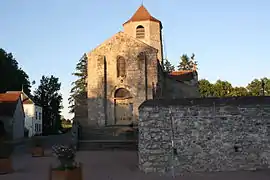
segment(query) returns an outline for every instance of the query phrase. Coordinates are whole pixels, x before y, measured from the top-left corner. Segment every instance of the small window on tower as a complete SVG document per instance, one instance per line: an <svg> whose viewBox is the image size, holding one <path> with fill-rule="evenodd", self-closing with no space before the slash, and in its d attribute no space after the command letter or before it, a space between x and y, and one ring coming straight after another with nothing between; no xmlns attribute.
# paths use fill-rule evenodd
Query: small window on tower
<svg viewBox="0 0 270 180"><path fill-rule="evenodd" d="M139 25L136 29L136 38L145 38L145 28L143 26Z"/></svg>

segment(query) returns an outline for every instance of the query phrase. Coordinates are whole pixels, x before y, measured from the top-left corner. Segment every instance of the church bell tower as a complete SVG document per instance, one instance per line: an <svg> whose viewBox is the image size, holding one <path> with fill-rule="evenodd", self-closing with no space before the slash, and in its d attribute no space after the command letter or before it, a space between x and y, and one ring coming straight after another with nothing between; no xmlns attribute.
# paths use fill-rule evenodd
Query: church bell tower
<svg viewBox="0 0 270 180"><path fill-rule="evenodd" d="M128 34L133 37L138 39L143 42L157 49L158 50L158 54L157 56L160 63L163 64L163 55L162 34L162 22L157 19L153 17L143 5L141 5L137 11L135 13L128 21L123 24L124 29L124 33Z"/></svg>

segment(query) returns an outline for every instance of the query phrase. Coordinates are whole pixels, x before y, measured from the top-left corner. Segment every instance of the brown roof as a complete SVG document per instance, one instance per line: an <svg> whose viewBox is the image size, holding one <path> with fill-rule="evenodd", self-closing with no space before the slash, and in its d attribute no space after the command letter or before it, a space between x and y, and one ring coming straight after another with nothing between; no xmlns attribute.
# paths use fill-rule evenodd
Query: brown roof
<svg viewBox="0 0 270 180"><path fill-rule="evenodd" d="M1 93L0 96L0 116L13 116L14 112L16 109L17 104L20 97L20 93Z"/></svg>
<svg viewBox="0 0 270 180"><path fill-rule="evenodd" d="M157 22L161 23L160 21L152 16L151 15L146 8L142 5L141 5L132 17L126 22L124 24L131 22L140 21L144 21L148 20Z"/></svg>
<svg viewBox="0 0 270 180"><path fill-rule="evenodd" d="M189 81L193 79L194 77L194 73L196 73L196 71L192 70L180 70L182 71L177 71L171 72L168 76L176 80L181 81Z"/></svg>
<svg viewBox="0 0 270 180"><path fill-rule="evenodd" d="M28 97L29 96L24 93L25 92L19 91L8 91L5 93L10 93L15 94L13 93L18 94L22 94L23 95L22 100L23 104L33 104L34 103L32 99Z"/></svg>
<svg viewBox="0 0 270 180"><path fill-rule="evenodd" d="M19 93L0 93L0 103L3 102L15 102L19 100L17 99L19 99L21 94Z"/></svg>

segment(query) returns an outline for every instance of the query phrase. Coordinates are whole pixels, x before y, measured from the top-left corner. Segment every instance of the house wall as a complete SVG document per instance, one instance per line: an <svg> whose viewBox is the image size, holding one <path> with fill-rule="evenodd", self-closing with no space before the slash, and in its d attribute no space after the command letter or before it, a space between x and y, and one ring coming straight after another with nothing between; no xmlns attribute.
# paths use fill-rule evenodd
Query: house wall
<svg viewBox="0 0 270 180"><path fill-rule="evenodd" d="M25 120L25 129L26 127L29 131L29 137L33 136L34 132L33 131L34 124L33 126L34 112L34 105L32 104L24 104Z"/></svg>
<svg viewBox="0 0 270 180"><path fill-rule="evenodd" d="M4 124L5 129L7 133L7 137L8 139L12 139L13 137L13 129L12 127L13 117L4 116L0 116L0 122L1 120Z"/></svg>
<svg viewBox="0 0 270 180"><path fill-rule="evenodd" d="M18 101L15 112L14 111L13 121L14 119L13 124L13 139L17 139L25 137L24 136L24 126L25 122L24 111L21 101Z"/></svg>
<svg viewBox="0 0 270 180"><path fill-rule="evenodd" d="M42 132L42 108L36 105L32 104L24 104L25 118L25 126L29 131L29 137L30 137L36 134L41 134Z"/></svg>
<svg viewBox="0 0 270 180"><path fill-rule="evenodd" d="M41 107L37 105L35 105L35 114L36 112L35 116L34 125L35 123L35 127L34 131L35 129L35 134L40 134L44 131L42 131L43 118L42 113L43 115L42 111L42 107Z"/></svg>
<svg viewBox="0 0 270 180"><path fill-rule="evenodd" d="M180 82L168 77L165 77L164 98L172 99L183 98L195 98L200 97L199 88L198 89L198 84L194 83L190 83L189 81L185 82Z"/></svg>
<svg viewBox="0 0 270 180"><path fill-rule="evenodd" d="M149 172L169 173L173 170L177 173L213 171L229 171L262 169L270 167L270 96L266 97L245 97L223 98L197 98L168 100L152 100L146 101L140 106L139 125L139 166L142 171Z"/></svg>

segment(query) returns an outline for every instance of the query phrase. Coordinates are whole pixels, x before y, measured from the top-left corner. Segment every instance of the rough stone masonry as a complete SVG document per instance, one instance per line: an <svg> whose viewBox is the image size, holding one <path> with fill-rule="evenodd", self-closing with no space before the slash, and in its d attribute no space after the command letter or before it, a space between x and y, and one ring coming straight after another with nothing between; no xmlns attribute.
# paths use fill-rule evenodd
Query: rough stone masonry
<svg viewBox="0 0 270 180"><path fill-rule="evenodd" d="M144 102L139 109L139 168L146 173L153 172L165 173L173 170L177 173L193 172L220 171L253 170L260 168L270 168L270 97L231 97L229 98L206 98L169 100L149 100ZM174 148L172 146L172 140Z"/></svg>

